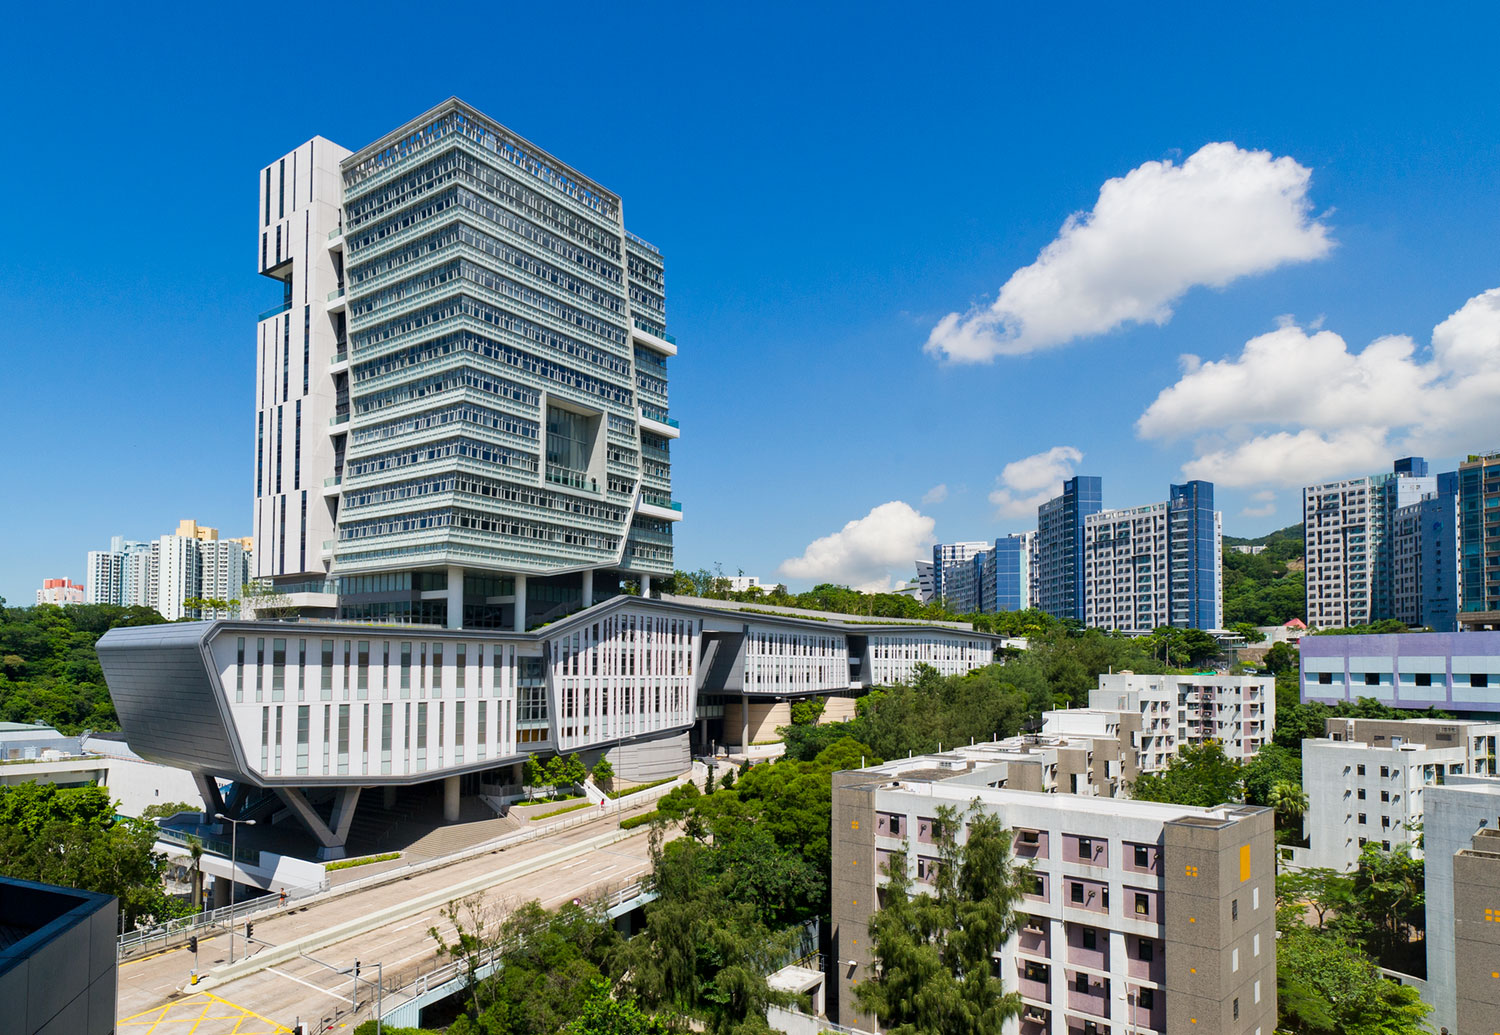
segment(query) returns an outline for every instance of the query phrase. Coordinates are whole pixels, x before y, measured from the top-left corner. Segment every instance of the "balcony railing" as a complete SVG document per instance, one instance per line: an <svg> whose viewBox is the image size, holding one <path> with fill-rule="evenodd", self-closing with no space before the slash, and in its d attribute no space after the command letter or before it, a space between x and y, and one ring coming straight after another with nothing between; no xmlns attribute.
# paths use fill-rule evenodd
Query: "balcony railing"
<svg viewBox="0 0 1500 1035"><path fill-rule="evenodd" d="M344 231L342 224L331 230L327 236L327 240L333 240L343 235Z"/></svg>
<svg viewBox="0 0 1500 1035"><path fill-rule="evenodd" d="M325 487L329 487L341 484L341 476L337 475L325 478L324 483L323 483Z"/></svg>
<svg viewBox="0 0 1500 1035"><path fill-rule="evenodd" d="M340 286L328 294L327 299L328 302L332 302L345 295L346 287Z"/></svg>
<svg viewBox="0 0 1500 1035"><path fill-rule="evenodd" d="M334 354L331 361L331 365L336 365L347 361L349 359L347 350L341 349Z"/></svg>
<svg viewBox="0 0 1500 1035"><path fill-rule="evenodd" d="M642 406L641 411L641 415L643 419L647 419L676 428L680 428L679 422L675 419L671 418L666 412L654 407Z"/></svg>
<svg viewBox="0 0 1500 1035"><path fill-rule="evenodd" d="M664 496L642 490L641 501L648 504L680 512L683 504Z"/></svg>
<svg viewBox="0 0 1500 1035"><path fill-rule="evenodd" d="M289 299L280 304L259 314L257 322L263 321L285 313L291 308L291 302Z"/></svg>

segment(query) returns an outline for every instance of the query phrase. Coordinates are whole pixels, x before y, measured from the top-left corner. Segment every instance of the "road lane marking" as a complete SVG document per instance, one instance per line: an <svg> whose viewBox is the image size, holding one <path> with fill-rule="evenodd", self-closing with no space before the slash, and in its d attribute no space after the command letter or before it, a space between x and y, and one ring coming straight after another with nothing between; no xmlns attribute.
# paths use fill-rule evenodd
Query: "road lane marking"
<svg viewBox="0 0 1500 1035"><path fill-rule="evenodd" d="M291 980L343 1002L353 1005L350 999L304 979L273 967L266 967L265 971Z"/></svg>

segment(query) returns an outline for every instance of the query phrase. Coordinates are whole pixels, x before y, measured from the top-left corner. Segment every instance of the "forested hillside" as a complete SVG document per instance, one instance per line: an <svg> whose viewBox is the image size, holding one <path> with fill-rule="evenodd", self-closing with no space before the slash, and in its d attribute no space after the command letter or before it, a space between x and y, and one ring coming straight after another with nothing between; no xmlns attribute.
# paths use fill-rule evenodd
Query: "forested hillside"
<svg viewBox="0 0 1500 1035"><path fill-rule="evenodd" d="M65 733L76 733L84 729L111 730L119 726L95 652L95 643L110 627L158 624L165 620L152 608L97 605L6 607L0 597L0 721L49 723Z"/></svg>
<svg viewBox="0 0 1500 1035"><path fill-rule="evenodd" d="M1303 525L1297 524L1255 539L1225 536L1223 542L1224 622L1226 629L1242 621L1257 626L1282 624L1294 618L1306 619ZM1259 554L1246 554L1233 549L1237 545L1263 545L1267 548Z"/></svg>

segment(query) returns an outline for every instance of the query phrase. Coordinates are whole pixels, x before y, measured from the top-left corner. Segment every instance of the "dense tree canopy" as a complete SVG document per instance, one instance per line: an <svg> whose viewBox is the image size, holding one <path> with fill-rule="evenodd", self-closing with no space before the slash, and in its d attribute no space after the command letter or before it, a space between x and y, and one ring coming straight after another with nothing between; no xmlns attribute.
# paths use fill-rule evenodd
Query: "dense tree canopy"
<svg viewBox="0 0 1500 1035"><path fill-rule="evenodd" d="M108 629L118 626L159 624L165 620L152 608L99 605L39 605L27 608L7 608L0 600L0 721L47 723L66 733L76 733L84 729L117 730L118 722L95 651L95 643Z"/></svg>
<svg viewBox="0 0 1500 1035"><path fill-rule="evenodd" d="M61 789L49 784L26 783L0 789L0 874L118 896L127 930L147 920L160 921L186 912L183 906L165 895L163 879L167 864L166 856L154 852L155 825L131 818L116 819L114 804L105 789L94 787Z"/></svg>
<svg viewBox="0 0 1500 1035"><path fill-rule="evenodd" d="M1169 761L1165 771L1142 774L1130 787L1130 796L1135 799L1204 807L1212 807L1228 802L1239 802L1243 797L1242 766L1226 756L1221 744L1216 741L1209 741L1202 744L1185 746Z"/></svg>
<svg viewBox="0 0 1500 1035"><path fill-rule="evenodd" d="M1305 572L1301 569L1304 553L1303 526L1299 524L1278 531L1256 540L1246 540L1225 536L1223 550L1223 620L1228 628L1242 622L1254 626L1280 625L1294 618L1306 618ZM1234 549L1234 545L1264 545L1266 550L1257 554L1246 554Z"/></svg>

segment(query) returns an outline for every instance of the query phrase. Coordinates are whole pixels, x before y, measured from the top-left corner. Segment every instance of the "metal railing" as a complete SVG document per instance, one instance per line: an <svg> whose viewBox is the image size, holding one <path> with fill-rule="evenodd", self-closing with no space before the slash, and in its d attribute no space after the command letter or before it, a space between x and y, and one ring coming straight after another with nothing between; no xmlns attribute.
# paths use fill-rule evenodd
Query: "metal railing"
<svg viewBox="0 0 1500 1035"><path fill-rule="evenodd" d="M683 504L670 498L642 490L641 501L648 504L680 512Z"/></svg>
<svg viewBox="0 0 1500 1035"><path fill-rule="evenodd" d="M159 826L156 835L158 840L191 848L191 839L196 839L207 853L229 859L231 847L231 840L204 836L166 826ZM259 863L259 850L248 847L245 851L236 853L236 862L252 865Z"/></svg>
<svg viewBox="0 0 1500 1035"><path fill-rule="evenodd" d="M168 921L162 924L120 935L117 940L117 958L149 951L159 951L184 941L192 934L207 928L223 926L263 912L282 908L281 894L269 893L228 906ZM289 889L286 893L287 903L326 891L330 885L325 877L319 889L303 888Z"/></svg>
<svg viewBox="0 0 1500 1035"><path fill-rule="evenodd" d="M642 419L651 420L675 428L680 428L679 422L675 419L670 417L667 412L654 407L642 406L640 411Z"/></svg>

